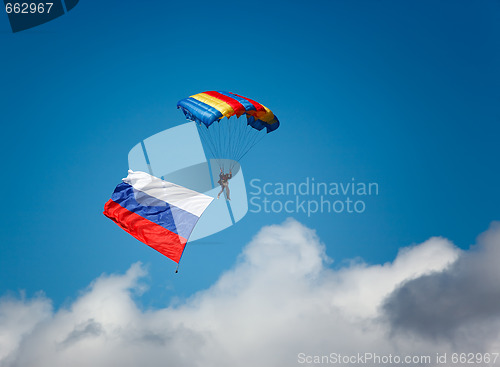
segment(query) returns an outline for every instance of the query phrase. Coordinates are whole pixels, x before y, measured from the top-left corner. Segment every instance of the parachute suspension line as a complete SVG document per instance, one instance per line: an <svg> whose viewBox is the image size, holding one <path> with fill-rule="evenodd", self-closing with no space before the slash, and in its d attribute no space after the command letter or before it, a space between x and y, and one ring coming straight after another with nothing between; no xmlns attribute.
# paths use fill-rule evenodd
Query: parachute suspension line
<svg viewBox="0 0 500 367"><path fill-rule="evenodd" d="M225 125L226 121L222 118L218 121L218 125L220 140L219 139L220 144L219 157L221 164L220 163L220 167L224 172L225 170L225 159L227 158L226 154L228 137L227 130L227 126Z"/></svg>
<svg viewBox="0 0 500 367"><path fill-rule="evenodd" d="M211 126L207 126L207 133L210 138L213 142L214 148L214 154L212 158L217 159L217 163L219 164L218 155L219 157L218 151L219 153L219 145L218 132L217 125L218 121L214 121Z"/></svg>
<svg viewBox="0 0 500 367"><path fill-rule="evenodd" d="M234 115L229 118L224 118L215 121L208 127L202 123L196 123L200 137L205 147L210 159L215 159L220 169L224 172L231 171L242 158L266 135L266 129L259 130L255 129L246 121L242 121ZM228 160L233 161L228 164ZM239 117L243 119L244 115Z"/></svg>
<svg viewBox="0 0 500 367"><path fill-rule="evenodd" d="M228 156L231 160L236 161L237 155L238 150L242 144L244 140L242 134L242 125L238 118L239 117L232 117L228 119L229 129L229 135L230 139ZM234 167L235 163L233 162L229 166L230 172Z"/></svg>
<svg viewBox="0 0 500 367"><path fill-rule="evenodd" d="M234 162L235 161L237 156L237 151L243 140L240 135L241 135L241 125L240 121L235 121L235 119L234 118L232 122L234 126L233 141L231 147L231 151L232 155L231 158ZM230 168L229 166L230 172L234 166L234 163L231 163Z"/></svg>
<svg viewBox="0 0 500 367"><path fill-rule="evenodd" d="M250 147L253 143L254 138L255 139L256 135L259 135L259 131L254 129L248 125L243 125L244 138L242 140L241 138L241 143L239 147L236 149L235 154L235 160L237 160L246 152L247 152Z"/></svg>
<svg viewBox="0 0 500 367"><path fill-rule="evenodd" d="M211 143L213 147L212 157L211 158L216 160L218 165L220 166L221 165L220 154L220 139L218 138L219 126L219 121L215 121L217 122L212 123L212 125L206 128L206 136L207 138Z"/></svg>
<svg viewBox="0 0 500 367"><path fill-rule="evenodd" d="M236 137L236 142L238 142L234 145L233 152L234 152L233 161L237 161L238 152L241 147L242 146L245 139L244 140L244 136L242 133L242 126L243 124L239 122L237 125L238 127L235 133ZM235 163L233 162L231 165L230 169L234 168Z"/></svg>
<svg viewBox="0 0 500 367"><path fill-rule="evenodd" d="M229 127L229 134L230 140L228 150L229 150L229 154L235 150L235 141L237 137L238 126L239 124L238 118L236 115L235 117L231 117L231 119L228 119ZM230 170L232 169L230 166Z"/></svg>
<svg viewBox="0 0 500 367"><path fill-rule="evenodd" d="M224 139L224 135L222 130L221 121L222 120L218 120L217 123L216 127L218 131L219 137L218 141L217 139L219 145L217 154L218 153L217 157L219 160L219 166L224 165L223 158Z"/></svg>
<svg viewBox="0 0 500 367"><path fill-rule="evenodd" d="M241 125L240 123L239 136L239 145L237 146L235 152L236 150L235 160L237 160L237 158L240 154L240 151L245 149L245 144L247 143L247 139L246 138L250 136L254 132L251 130L249 130L249 127L247 123L242 123Z"/></svg>
<svg viewBox="0 0 500 367"><path fill-rule="evenodd" d="M236 152L236 161L238 158L242 153L242 152L246 151L249 141L251 138L255 133L255 131L250 126L246 125L242 127L246 130L244 132L246 137L242 139L241 143Z"/></svg>
<svg viewBox="0 0 500 367"><path fill-rule="evenodd" d="M228 155L229 150L228 145L229 147L230 133L229 134L230 127L229 120L226 118L227 121L223 121L221 127L224 138L223 154L222 158L226 159L229 158ZM225 160L224 163L225 165Z"/></svg>
<svg viewBox="0 0 500 367"><path fill-rule="evenodd" d="M248 143L246 144L245 145L244 149L241 149L235 159L235 161L240 162L243 157L257 144L263 139L266 134L261 131L255 130L252 128L250 128L256 132L252 135L251 139L248 139ZM235 163L232 164L233 168Z"/></svg>
<svg viewBox="0 0 500 367"><path fill-rule="evenodd" d="M220 118L217 122L218 133L219 137L218 141L219 145L218 158L219 166L223 171L224 169L224 165L223 161L220 160L224 157L222 157L222 152L224 144L223 140L224 136L223 133L221 138L221 127L220 122L221 124L221 120Z"/></svg>
<svg viewBox="0 0 500 367"><path fill-rule="evenodd" d="M209 131L208 127L205 125L201 123L196 123L196 125L198 129L200 137L205 146L209 149L211 156L211 158L216 158L217 156L216 152L217 154L216 144Z"/></svg>
<svg viewBox="0 0 500 367"><path fill-rule="evenodd" d="M238 122L237 122L235 117L230 117L232 118L227 119L228 129L228 134L229 142L227 148L227 157L231 159L234 159L234 142L236 135Z"/></svg>
<svg viewBox="0 0 500 367"><path fill-rule="evenodd" d="M264 134L255 135L253 142L240 156L239 155L237 161L240 161L250 150L264 138L265 134Z"/></svg>
<svg viewBox="0 0 500 367"><path fill-rule="evenodd" d="M231 158L229 154L230 154L230 150L231 132L231 121L228 119L226 119L225 123L228 125L224 126L224 132L226 132L226 136L224 150L224 158Z"/></svg>
<svg viewBox="0 0 500 367"><path fill-rule="evenodd" d="M233 160L237 162L237 157L240 155L239 152L243 147L246 141L246 135L250 135L248 134L251 133L246 131L247 127L246 125L242 123L238 123L238 128L236 132L236 140L237 142L234 147L233 152L234 152L233 156ZM233 168L235 163L232 163L231 168L232 169Z"/></svg>
<svg viewBox="0 0 500 367"><path fill-rule="evenodd" d="M225 157L231 158L230 157L229 155L231 151L231 128L232 122L228 117L225 122L227 123L227 127L226 130L228 132L226 141L225 152Z"/></svg>
<svg viewBox="0 0 500 367"><path fill-rule="evenodd" d="M196 123L200 137L205 146L210 150L210 154L214 155L213 144L208 138L204 138L207 133L206 131L205 133L206 126L201 123Z"/></svg>

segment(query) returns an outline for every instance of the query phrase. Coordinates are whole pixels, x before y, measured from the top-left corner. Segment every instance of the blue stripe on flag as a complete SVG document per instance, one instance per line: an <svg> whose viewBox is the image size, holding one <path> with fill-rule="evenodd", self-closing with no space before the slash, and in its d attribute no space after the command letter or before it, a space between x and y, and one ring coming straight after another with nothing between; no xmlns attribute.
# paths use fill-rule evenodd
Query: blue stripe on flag
<svg viewBox="0 0 500 367"><path fill-rule="evenodd" d="M186 239L188 239L199 218L197 216L144 193L136 190L129 184L123 182L117 186L111 198L115 202L126 209L139 215L144 218L173 232Z"/></svg>

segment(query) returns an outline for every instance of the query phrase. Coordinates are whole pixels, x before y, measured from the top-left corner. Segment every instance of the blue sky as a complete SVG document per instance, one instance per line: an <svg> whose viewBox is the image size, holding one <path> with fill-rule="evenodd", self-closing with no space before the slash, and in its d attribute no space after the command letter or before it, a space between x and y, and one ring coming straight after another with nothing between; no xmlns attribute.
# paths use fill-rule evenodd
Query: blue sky
<svg viewBox="0 0 500 367"><path fill-rule="evenodd" d="M175 106L178 100L205 90L231 90L256 99L272 109L282 123L279 130L262 141L242 162L247 182L255 177L267 182L301 182L306 176L322 182L361 181L379 183L379 196L367 198L367 212L355 215L342 214L292 215L296 220L317 231L336 267L346 259L361 258L371 264L392 261L399 248L439 235L448 238L461 248L468 248L491 221L498 220L500 173L498 163L500 56L498 2L432 1L414 3L394 1L254 2L250 5L236 2L126 2L107 4L98 1L82 0L69 14L36 28L12 35L6 15L0 17L0 87L2 173L4 188L0 250L0 295L25 289L29 296L42 289L58 306L77 296L77 292L102 273L124 272L136 260L148 265L151 289L142 300L148 306L166 305L173 297L182 299L212 284L222 272L234 265L241 250L264 225L282 223L290 214L249 214L236 225L186 249L179 274L174 274L175 264L127 235L101 214L103 206L122 177L126 177L128 151L141 140L185 121Z"/></svg>

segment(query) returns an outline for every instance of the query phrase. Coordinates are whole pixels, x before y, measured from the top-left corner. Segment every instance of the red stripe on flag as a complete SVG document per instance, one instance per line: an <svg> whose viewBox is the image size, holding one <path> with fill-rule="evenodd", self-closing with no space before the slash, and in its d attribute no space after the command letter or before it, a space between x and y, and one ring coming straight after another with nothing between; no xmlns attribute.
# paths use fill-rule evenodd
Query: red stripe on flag
<svg viewBox="0 0 500 367"><path fill-rule="evenodd" d="M124 208L112 200L109 200L105 205L103 214L112 220L124 230L134 237L177 263L179 262L187 241L188 240L153 222L146 219L139 215Z"/></svg>
<svg viewBox="0 0 500 367"><path fill-rule="evenodd" d="M232 107L234 111L237 116L238 117L247 112L244 106L238 101L232 98L219 93L215 91L206 91L208 92L203 92L206 94L216 98L228 104Z"/></svg>

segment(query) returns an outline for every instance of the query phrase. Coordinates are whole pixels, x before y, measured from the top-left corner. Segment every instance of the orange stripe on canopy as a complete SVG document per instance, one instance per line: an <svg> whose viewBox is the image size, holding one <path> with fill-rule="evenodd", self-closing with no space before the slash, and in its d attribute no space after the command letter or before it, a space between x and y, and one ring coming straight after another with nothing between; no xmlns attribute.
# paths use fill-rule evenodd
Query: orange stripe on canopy
<svg viewBox="0 0 500 367"><path fill-rule="evenodd" d="M267 123L271 124L276 122L275 117L273 113L270 109L263 105L262 105L264 108L266 112L266 114L259 118L261 120Z"/></svg>
<svg viewBox="0 0 500 367"><path fill-rule="evenodd" d="M266 114L266 111L264 107L264 106L257 102L248 98L234 93L237 96L241 98L245 99L251 103L255 107L256 111L247 111L247 113L259 119L263 116L267 115Z"/></svg>

